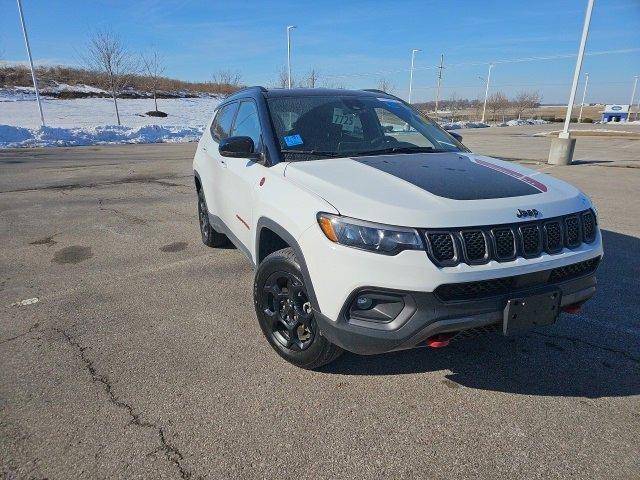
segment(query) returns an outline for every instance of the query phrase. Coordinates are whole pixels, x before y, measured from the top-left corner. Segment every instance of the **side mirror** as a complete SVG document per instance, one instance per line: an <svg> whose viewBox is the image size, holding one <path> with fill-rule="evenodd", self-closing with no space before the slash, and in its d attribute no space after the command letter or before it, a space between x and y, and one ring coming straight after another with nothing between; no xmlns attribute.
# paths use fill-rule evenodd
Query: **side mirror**
<svg viewBox="0 0 640 480"><path fill-rule="evenodd" d="M448 131L448 133L452 136L458 141L461 143L463 138L460 134L454 131Z"/></svg>
<svg viewBox="0 0 640 480"><path fill-rule="evenodd" d="M220 141L219 146L219 154L225 157L257 159L260 155L255 152L255 146L253 140L247 136L232 136L234 137L229 137Z"/></svg>

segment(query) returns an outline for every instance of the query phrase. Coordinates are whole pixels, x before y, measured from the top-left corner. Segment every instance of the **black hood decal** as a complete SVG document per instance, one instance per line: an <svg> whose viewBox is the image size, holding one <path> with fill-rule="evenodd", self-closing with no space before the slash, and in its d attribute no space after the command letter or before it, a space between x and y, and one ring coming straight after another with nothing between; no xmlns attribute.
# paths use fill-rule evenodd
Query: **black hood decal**
<svg viewBox="0 0 640 480"><path fill-rule="evenodd" d="M355 161L395 176L440 197L458 200L476 200L515 197L536 194L546 190L546 186L522 174L489 162L479 160L476 162L464 155L452 153L426 153L387 155L371 157L354 158Z"/></svg>

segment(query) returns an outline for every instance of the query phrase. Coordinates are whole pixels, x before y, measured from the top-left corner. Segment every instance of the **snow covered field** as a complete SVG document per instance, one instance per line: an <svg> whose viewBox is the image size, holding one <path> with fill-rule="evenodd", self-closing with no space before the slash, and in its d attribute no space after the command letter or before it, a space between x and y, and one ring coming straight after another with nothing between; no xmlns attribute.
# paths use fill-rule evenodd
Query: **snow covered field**
<svg viewBox="0 0 640 480"><path fill-rule="evenodd" d="M165 118L149 117L144 113L155 108L151 99L122 99L118 101L122 127L117 127L112 99L105 98L91 98L67 100L55 99L43 99L43 107L47 128L41 129L37 103L28 95L0 98L0 147L51 146L83 145L113 143L143 143L171 141L192 141L197 140L220 100L215 98L158 99L158 108L169 115ZM154 128L142 128L154 125L158 126Z"/></svg>
<svg viewBox="0 0 640 480"><path fill-rule="evenodd" d="M69 146L116 143L148 143L197 141L220 99L208 97L200 98L158 99L158 108L169 115L165 118L149 117L144 113L155 108L152 99L120 99L118 103L122 125L117 127L113 101L108 98L65 99L43 98L43 108L47 127L41 129L39 113L33 92L26 88L19 91L0 91L0 148L56 146ZM486 123L465 121L441 124L445 129L476 128L490 127ZM498 126L536 125L549 122L528 119L510 121Z"/></svg>

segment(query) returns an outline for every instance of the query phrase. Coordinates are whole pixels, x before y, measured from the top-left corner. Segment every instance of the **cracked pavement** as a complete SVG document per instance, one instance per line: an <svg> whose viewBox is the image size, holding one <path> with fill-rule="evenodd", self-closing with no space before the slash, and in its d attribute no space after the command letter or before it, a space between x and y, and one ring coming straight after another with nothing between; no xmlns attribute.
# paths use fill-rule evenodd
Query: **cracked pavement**
<svg viewBox="0 0 640 480"><path fill-rule="evenodd" d="M640 271L640 218L630 212L640 211L640 170L592 165L535 167L578 185L596 201L604 234L605 256L598 276L599 292L579 316L563 316L557 324L514 339L493 335L457 342L442 350L416 350L371 357L348 354L319 372L307 372L284 363L268 346L257 325L251 296L253 272L241 253L233 249L211 250L200 244L190 163L195 144L162 144L0 151L0 478L417 478L520 478L636 478L640 477L640 319L635 301ZM38 301L23 305L15 303L37 297Z"/></svg>

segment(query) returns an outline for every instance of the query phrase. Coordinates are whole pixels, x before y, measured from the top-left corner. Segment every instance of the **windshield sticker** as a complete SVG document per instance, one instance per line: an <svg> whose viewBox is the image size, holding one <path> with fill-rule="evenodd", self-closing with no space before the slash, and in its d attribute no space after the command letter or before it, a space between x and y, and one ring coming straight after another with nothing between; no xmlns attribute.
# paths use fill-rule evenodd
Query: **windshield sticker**
<svg viewBox="0 0 640 480"><path fill-rule="evenodd" d="M299 134L294 134L296 135L283 136L284 140L287 146L290 147L294 146L301 145L303 144L303 140Z"/></svg>
<svg viewBox="0 0 640 480"><path fill-rule="evenodd" d="M332 123L341 126L343 131L347 131L352 132L355 130L355 114L344 113L343 109L339 108L334 108Z"/></svg>

